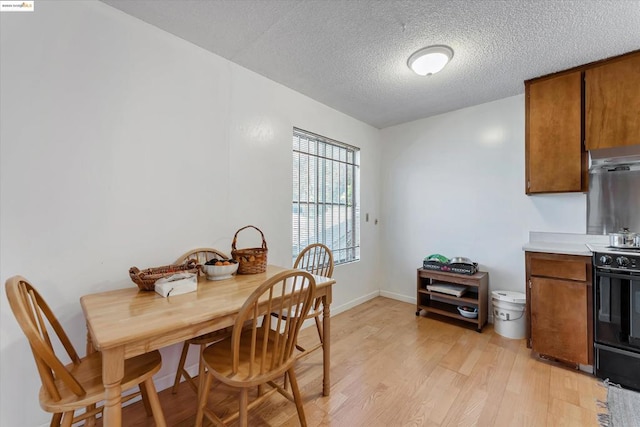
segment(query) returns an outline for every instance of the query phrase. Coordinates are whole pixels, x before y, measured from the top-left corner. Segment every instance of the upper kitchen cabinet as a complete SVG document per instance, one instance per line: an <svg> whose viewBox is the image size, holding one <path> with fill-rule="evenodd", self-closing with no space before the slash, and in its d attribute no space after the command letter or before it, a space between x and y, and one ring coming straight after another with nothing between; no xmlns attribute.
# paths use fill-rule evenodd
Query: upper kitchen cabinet
<svg viewBox="0 0 640 427"><path fill-rule="evenodd" d="M586 154L582 147L582 71L575 71L525 82L526 122L525 152L526 162L526 193L575 192L587 191L586 168Z"/></svg>
<svg viewBox="0 0 640 427"><path fill-rule="evenodd" d="M550 75L525 81L526 124L525 155L526 193L530 195L539 193L588 192L588 150L640 144L640 50L619 56L584 65Z"/></svg>
<svg viewBox="0 0 640 427"><path fill-rule="evenodd" d="M585 70L585 108L586 112L585 135L585 145L588 150L640 144L640 51Z"/></svg>

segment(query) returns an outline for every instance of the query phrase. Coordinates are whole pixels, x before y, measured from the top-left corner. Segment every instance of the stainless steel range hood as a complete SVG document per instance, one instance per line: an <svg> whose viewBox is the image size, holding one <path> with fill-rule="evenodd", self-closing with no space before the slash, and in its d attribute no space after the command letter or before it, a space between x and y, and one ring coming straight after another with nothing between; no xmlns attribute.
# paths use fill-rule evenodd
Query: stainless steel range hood
<svg viewBox="0 0 640 427"><path fill-rule="evenodd" d="M587 234L606 234L618 231L625 227L636 232L640 232L640 145L602 149L590 151L589 186L589 191L587 195Z"/></svg>
<svg viewBox="0 0 640 427"><path fill-rule="evenodd" d="M603 169L605 170L609 167L613 167L621 165L627 165L632 166L640 164L640 145L631 145L633 146L628 146L608 148L593 150L589 151L590 163L590 171L594 171Z"/></svg>

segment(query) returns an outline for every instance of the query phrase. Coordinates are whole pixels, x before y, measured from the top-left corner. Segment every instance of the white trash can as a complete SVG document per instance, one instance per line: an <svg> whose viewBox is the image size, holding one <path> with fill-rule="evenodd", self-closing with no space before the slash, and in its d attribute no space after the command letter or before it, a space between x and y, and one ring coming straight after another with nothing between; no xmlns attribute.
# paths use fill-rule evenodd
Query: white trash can
<svg viewBox="0 0 640 427"><path fill-rule="evenodd" d="M514 339L520 339L525 338L525 329L526 321L525 312L526 296L523 292L507 291L499 291L492 291L492 299L494 326L495 332L504 337Z"/></svg>

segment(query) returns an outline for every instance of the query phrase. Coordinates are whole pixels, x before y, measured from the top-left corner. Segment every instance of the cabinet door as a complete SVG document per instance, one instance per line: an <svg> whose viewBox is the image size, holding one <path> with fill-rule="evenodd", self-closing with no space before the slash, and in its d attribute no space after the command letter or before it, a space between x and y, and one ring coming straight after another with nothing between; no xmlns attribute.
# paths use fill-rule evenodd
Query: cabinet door
<svg viewBox="0 0 640 427"><path fill-rule="evenodd" d="M585 74L585 93L586 127L585 144L588 150L594 149L640 144L640 52L587 70Z"/></svg>
<svg viewBox="0 0 640 427"><path fill-rule="evenodd" d="M526 194L557 192L579 192L587 190L585 167L586 161L586 154L582 148L582 75L581 70L546 79L528 82L526 88Z"/></svg>
<svg viewBox="0 0 640 427"><path fill-rule="evenodd" d="M531 331L532 349L541 354L569 362L578 363L585 365L589 363L587 294L588 288L584 282L579 282L555 279L531 277Z"/></svg>

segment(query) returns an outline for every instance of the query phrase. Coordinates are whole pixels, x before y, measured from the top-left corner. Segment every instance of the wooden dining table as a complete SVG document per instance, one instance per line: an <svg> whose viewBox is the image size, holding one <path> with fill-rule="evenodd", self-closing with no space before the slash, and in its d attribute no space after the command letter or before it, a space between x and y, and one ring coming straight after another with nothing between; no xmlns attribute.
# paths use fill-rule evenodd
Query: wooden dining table
<svg viewBox="0 0 640 427"><path fill-rule="evenodd" d="M102 378L105 389L104 426L117 427L122 426L121 393L121 381L123 377L125 359L129 358L233 325L240 309L251 293L265 280L288 268L269 265L264 273L245 275L236 275L226 280L212 281L200 276L197 291L165 298L154 292L140 291L133 283L126 288L81 296L81 305L87 322L88 336L94 349L102 353ZM323 349L323 395L328 396L330 388L330 306L332 300L332 286L336 280L326 277L314 276L316 283L316 297L321 297L323 302L323 326L325 339Z"/></svg>

